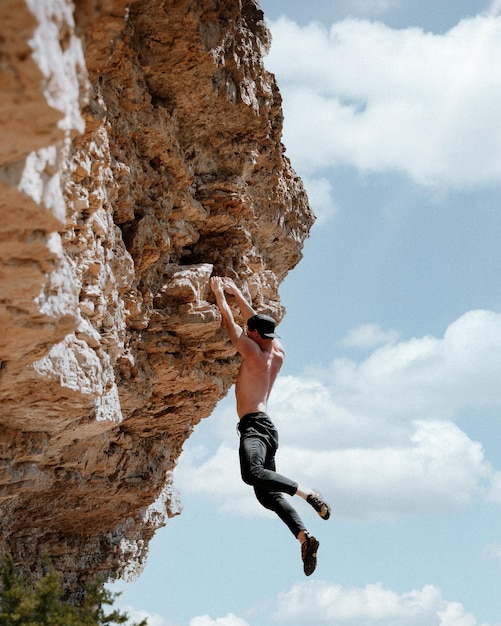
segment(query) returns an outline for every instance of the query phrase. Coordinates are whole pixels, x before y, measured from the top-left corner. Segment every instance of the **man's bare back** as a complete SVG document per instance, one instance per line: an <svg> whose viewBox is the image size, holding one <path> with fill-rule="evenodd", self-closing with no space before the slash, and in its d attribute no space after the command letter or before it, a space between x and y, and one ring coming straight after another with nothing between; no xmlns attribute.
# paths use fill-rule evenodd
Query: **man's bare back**
<svg viewBox="0 0 501 626"><path fill-rule="evenodd" d="M237 412L240 419L248 413L259 412L266 412L268 399L270 395L272 387L284 361L285 352L277 340L271 340L269 348L260 348L260 354L244 356L236 383L236 394Z"/></svg>

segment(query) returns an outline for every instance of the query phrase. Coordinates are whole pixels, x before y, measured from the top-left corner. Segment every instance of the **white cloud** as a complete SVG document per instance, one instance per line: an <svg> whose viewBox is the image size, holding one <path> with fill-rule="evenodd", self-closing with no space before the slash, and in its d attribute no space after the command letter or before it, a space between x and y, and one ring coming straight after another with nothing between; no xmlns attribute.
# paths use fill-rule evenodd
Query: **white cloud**
<svg viewBox="0 0 501 626"><path fill-rule="evenodd" d="M327 385L338 402L365 415L372 415L374 419L423 418L452 419L462 407L481 407L490 404L497 405L501 404L501 395L498 384L501 374L501 315L490 311L479 310L466 313L448 327L443 338L427 336L380 347L360 364L344 359L335 360L330 370L316 373L317 378Z"/></svg>
<svg viewBox="0 0 501 626"><path fill-rule="evenodd" d="M277 620L282 623L307 625L314 624L328 624L332 626L361 626L387 626L390 622L392 626L477 626L478 622L473 615L467 613L461 604L444 600L439 589L431 585L427 585L420 590L414 590L400 595L393 591L386 589L381 584L370 584L363 588L347 588L336 584L319 581L310 581L292 587L289 591L280 595L278 601Z"/></svg>
<svg viewBox="0 0 501 626"><path fill-rule="evenodd" d="M306 175L302 177L304 186L307 191L309 202L314 212L317 219L315 224L320 225L326 222L337 212L337 207L332 196L332 185L328 179L321 177L310 177Z"/></svg>
<svg viewBox="0 0 501 626"><path fill-rule="evenodd" d="M390 519L403 514L430 514L450 511L468 503L489 475L489 468L485 462L480 444L472 441L459 429L451 423L434 422L416 423L407 445L376 448L354 448L329 452L320 452L289 449L282 467L286 474L300 469L310 485L320 485L335 505L335 510L340 516L363 519Z"/></svg>
<svg viewBox="0 0 501 626"><path fill-rule="evenodd" d="M400 334L398 331L391 329L385 331L375 324L366 324L352 330L345 338L343 342L344 345L349 347L368 348L373 348L382 344L393 343L399 338Z"/></svg>
<svg viewBox="0 0 501 626"><path fill-rule="evenodd" d="M453 421L465 408L477 410L480 419L483 405L501 406L499 383L501 377L501 314L485 311L471 311L451 324L442 338L426 337L386 345L377 349L360 363L346 359L336 359L330 367L320 371L312 370L300 377L288 376L278 378L270 401L270 413L280 432L281 444L277 457L278 471L307 486L318 487L335 505L335 514L342 517L365 519L390 518L400 515L450 511L466 504L478 493L495 502L501 481L499 473L494 472L486 459L481 444L470 439ZM238 437L232 428L226 428L226 437L215 453L186 450L176 471L176 484L182 493L189 491L215 499L222 510L246 515L269 514L255 502L252 490L241 482L238 460Z"/></svg>
<svg viewBox="0 0 501 626"><path fill-rule="evenodd" d="M214 620L207 615L196 617L190 620L190 626L249 626L248 622L230 613L226 617L218 618Z"/></svg>
<svg viewBox="0 0 501 626"><path fill-rule="evenodd" d="M222 443L212 456L207 450L204 458L192 455L188 445L181 458L175 472L175 484L181 493L195 493L200 496L209 497L217 503L221 512L233 513L243 517L252 517L256 515L265 514L265 510L258 505L251 488L244 484L241 479L238 455L236 433L233 445Z"/></svg>
<svg viewBox="0 0 501 626"><path fill-rule="evenodd" d="M501 472L495 472L490 482L490 488L487 493L487 498L489 501L501 504Z"/></svg>
<svg viewBox="0 0 501 626"><path fill-rule="evenodd" d="M451 510L466 504L478 490L481 483L489 477L489 468L484 459L480 444L472 441L452 423L427 423L415 424L407 443L393 446L321 450L301 446L301 440L294 446L282 446L278 458L278 470L305 485L321 488L325 495L335 506L335 514L340 517L362 519L391 519L398 515L442 512ZM269 512L258 505L251 488L242 483L239 472L236 445L233 450L223 444L204 464L195 467L183 460L178 487L184 492L192 492L209 497L218 503L221 512L242 516L271 516ZM321 447L325 447L325 439L332 437L326 428ZM305 511L300 502L297 510Z"/></svg>
<svg viewBox="0 0 501 626"><path fill-rule="evenodd" d="M484 15L464 20L444 34L436 35L414 28L395 30L381 23L350 19L335 23L329 31L318 22L301 27L285 18L270 24L274 42L266 65L276 74L284 99L285 124L284 139L293 163L301 175L315 176L316 171L339 165L348 165L364 171L402 171L422 185L461 187L500 181L501 175L501 128L498 122L498 112L501 107L501 74L495 70L501 54L501 18Z"/></svg>
<svg viewBox="0 0 501 626"><path fill-rule="evenodd" d="M145 619L147 620L147 626L170 626L173 624L165 620L161 615L143 610L138 610L131 607L127 607L123 610L128 614L129 619L128 624L136 624L140 622Z"/></svg>

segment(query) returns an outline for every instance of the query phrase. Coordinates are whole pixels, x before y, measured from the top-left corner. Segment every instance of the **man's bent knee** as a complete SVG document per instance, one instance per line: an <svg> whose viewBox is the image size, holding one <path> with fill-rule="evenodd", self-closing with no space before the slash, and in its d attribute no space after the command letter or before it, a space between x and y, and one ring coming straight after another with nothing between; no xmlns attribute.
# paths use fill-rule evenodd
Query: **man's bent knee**
<svg viewBox="0 0 501 626"><path fill-rule="evenodd" d="M263 507L272 511L276 512L282 505L284 498L282 494L278 492L271 492L255 489L255 494L258 501Z"/></svg>
<svg viewBox="0 0 501 626"><path fill-rule="evenodd" d="M262 481L266 479L266 473L264 469L258 465L254 467L246 468L242 469L241 474L242 480L247 484L251 486L259 485Z"/></svg>

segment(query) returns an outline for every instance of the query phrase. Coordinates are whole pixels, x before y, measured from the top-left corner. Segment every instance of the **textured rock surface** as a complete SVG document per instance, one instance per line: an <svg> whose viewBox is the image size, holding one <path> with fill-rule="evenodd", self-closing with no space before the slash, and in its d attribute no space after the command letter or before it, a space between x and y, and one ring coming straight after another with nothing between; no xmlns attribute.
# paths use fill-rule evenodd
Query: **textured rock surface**
<svg viewBox="0 0 501 626"><path fill-rule="evenodd" d="M280 98L274 79L261 65L270 40L259 6L251 0L61 0L3 0L0 4L0 284L0 462L1 550L10 550L26 571L36 575L37 555L47 551L70 583L101 573L114 576L141 566L152 534L180 509L170 476L184 442L200 419L207 417L232 384L239 363L225 337L209 286L211 273L232 276L259 308L282 318L277 286L298 261L313 219L303 187L283 153Z"/></svg>

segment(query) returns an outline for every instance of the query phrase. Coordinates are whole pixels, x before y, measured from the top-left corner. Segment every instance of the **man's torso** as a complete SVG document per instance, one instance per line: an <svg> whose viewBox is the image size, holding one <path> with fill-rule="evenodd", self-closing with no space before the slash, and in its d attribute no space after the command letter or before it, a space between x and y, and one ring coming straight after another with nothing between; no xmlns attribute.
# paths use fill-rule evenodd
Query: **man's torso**
<svg viewBox="0 0 501 626"><path fill-rule="evenodd" d="M266 412L267 408L267 402L274 382L280 370L284 360L284 353L278 342L272 342L270 351L261 350L261 353L255 358L244 358L237 378L236 389L237 412L240 418L249 413L258 412Z"/></svg>

